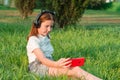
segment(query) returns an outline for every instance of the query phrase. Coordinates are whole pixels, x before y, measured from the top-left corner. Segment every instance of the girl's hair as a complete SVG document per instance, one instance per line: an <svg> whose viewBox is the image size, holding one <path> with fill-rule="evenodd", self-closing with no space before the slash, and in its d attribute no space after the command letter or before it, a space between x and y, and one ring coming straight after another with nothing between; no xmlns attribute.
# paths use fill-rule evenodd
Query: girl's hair
<svg viewBox="0 0 120 80"><path fill-rule="evenodd" d="M55 21L54 15L53 15L49 13L45 13L41 15L39 19L40 23L41 23L47 20L51 20ZM38 29L34 24L33 22L31 28L31 29L27 38L28 41L29 39L29 37L33 36L37 36L38 34ZM40 26L41 26L41 25L40 24Z"/></svg>

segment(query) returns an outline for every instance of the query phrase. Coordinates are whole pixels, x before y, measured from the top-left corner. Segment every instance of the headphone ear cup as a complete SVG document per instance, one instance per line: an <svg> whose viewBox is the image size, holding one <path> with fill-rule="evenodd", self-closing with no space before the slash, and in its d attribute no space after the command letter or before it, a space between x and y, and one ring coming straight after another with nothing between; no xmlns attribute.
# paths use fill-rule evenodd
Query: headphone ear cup
<svg viewBox="0 0 120 80"><path fill-rule="evenodd" d="M39 28L40 27L40 23L39 19L41 16L41 12L40 15L39 13L34 21L34 24L36 28Z"/></svg>
<svg viewBox="0 0 120 80"><path fill-rule="evenodd" d="M41 23L38 19L36 26L36 28L40 28Z"/></svg>
<svg viewBox="0 0 120 80"><path fill-rule="evenodd" d="M39 21L35 20L34 19L34 23L33 21L35 27L38 28L39 26Z"/></svg>

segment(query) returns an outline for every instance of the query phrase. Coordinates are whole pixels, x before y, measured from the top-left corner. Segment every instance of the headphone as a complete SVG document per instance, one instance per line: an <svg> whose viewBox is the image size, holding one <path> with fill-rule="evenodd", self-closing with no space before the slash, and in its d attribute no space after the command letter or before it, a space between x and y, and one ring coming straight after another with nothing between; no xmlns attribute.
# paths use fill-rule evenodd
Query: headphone
<svg viewBox="0 0 120 80"><path fill-rule="evenodd" d="M48 13L52 14L54 17L55 13L55 12L50 11L46 10L42 10L41 13L38 14L36 18L33 22L36 28L39 28L41 24L41 21L39 19L43 14Z"/></svg>

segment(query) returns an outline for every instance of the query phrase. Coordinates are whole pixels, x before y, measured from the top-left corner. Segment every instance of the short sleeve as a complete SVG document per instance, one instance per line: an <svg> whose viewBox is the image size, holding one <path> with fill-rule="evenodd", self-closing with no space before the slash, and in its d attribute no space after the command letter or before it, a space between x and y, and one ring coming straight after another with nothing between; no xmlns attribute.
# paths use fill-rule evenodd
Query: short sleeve
<svg viewBox="0 0 120 80"><path fill-rule="evenodd" d="M33 50L37 48L40 48L39 44L40 42L38 38L34 36L33 36L29 38L27 45L27 51L31 53L32 53Z"/></svg>

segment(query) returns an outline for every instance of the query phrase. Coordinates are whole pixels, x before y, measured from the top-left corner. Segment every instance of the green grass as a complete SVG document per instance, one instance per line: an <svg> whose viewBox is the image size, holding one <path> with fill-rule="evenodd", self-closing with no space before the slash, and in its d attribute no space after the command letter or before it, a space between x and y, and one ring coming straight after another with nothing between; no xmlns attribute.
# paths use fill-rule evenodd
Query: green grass
<svg viewBox="0 0 120 80"><path fill-rule="evenodd" d="M118 24L107 24L109 23L104 24L96 22L92 23L90 23L86 25L80 24L72 25L67 28L61 30L57 29L53 29L51 33L51 43L52 43L55 50L53 56L55 60L57 60L62 57L84 57L86 58L86 62L84 66L82 68L91 73L103 79L104 80L120 80L120 75L119 77L120 71L120 25ZM64 76L58 77L47 77L49 76L42 78L32 73L28 72L27 66L28 64L27 56L26 51L26 46L27 42L26 38L29 32L29 31L33 17L28 18L27 20L22 20L17 14L14 18L10 15L1 13L4 17L0 16L0 80L66 80L68 79ZM90 11L83 16L91 16ZM91 14L97 14L97 12L93 11L95 12ZM101 13L101 15L108 14L104 13Z"/></svg>
<svg viewBox="0 0 120 80"><path fill-rule="evenodd" d="M12 10L17 10L14 8L12 8L8 6L3 6L1 3L0 6L0 10L9 10L7 9Z"/></svg>
<svg viewBox="0 0 120 80"><path fill-rule="evenodd" d="M114 2L110 8L108 8L108 11L119 12L120 12L120 2Z"/></svg>

